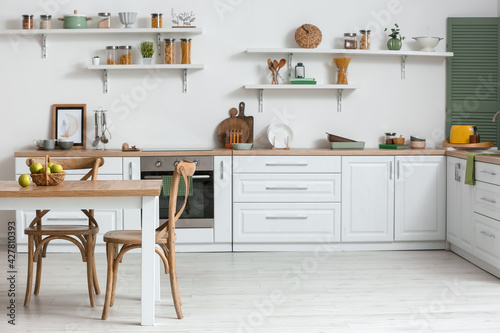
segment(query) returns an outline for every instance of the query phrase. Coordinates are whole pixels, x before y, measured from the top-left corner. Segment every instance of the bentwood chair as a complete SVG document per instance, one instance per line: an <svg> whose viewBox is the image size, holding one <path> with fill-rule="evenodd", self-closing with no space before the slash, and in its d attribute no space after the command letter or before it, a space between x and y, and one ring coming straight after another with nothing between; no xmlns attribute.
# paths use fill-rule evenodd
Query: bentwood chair
<svg viewBox="0 0 500 333"><path fill-rule="evenodd" d="M69 241L75 244L80 250L83 262L87 263L87 274L88 290L91 306L95 307L95 294L100 294L100 290L96 273L94 252L96 239L99 229L98 225L94 217L94 209L82 209L82 211L88 218L88 225L49 225L42 223L42 219L50 210L36 210L36 216L28 227L23 232L28 235L28 269L27 282L24 306L28 307L30 302L33 277L33 270L34 262L36 262L36 276L34 294L38 296L40 289L42 266L42 258L46 257L48 243L57 239ZM94 157L92 158L58 159L50 159L55 164L59 164L66 170L91 169L80 179L83 181L90 179L94 182L97 178L98 168L104 164L104 159L100 157ZM37 162L43 164L45 163L45 158L29 158L26 162L28 166Z"/></svg>
<svg viewBox="0 0 500 333"><path fill-rule="evenodd" d="M168 220L156 229L155 243L159 246L154 249L162 260L165 267L165 274L170 274L170 282L173 301L177 316L179 319L183 318L181 307L182 303L178 287L176 271L175 252L175 242L176 238L175 229L175 224L183 212L187 202L189 191L189 183L188 178L194 174L196 167L194 163L187 161L180 161L175 168L171 184L169 206ZM137 248L141 248L142 242L142 237L141 230L108 231L104 236L104 241L106 242L107 264L107 277L106 294L104 306L102 314L102 319L107 319L110 306L113 306L115 295L117 280L118 266L126 252ZM181 176L184 178L185 190L184 202L180 209L176 212L178 190ZM119 251L118 250L119 245L123 245Z"/></svg>

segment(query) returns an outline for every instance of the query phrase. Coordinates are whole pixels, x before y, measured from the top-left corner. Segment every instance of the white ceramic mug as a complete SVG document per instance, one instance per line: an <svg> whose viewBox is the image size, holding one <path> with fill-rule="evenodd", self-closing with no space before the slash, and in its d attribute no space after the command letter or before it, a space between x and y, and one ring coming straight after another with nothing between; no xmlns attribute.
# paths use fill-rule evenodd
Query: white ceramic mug
<svg viewBox="0 0 500 333"><path fill-rule="evenodd" d="M42 139L34 139L33 141L33 145L37 148L43 148L44 146L44 140Z"/></svg>

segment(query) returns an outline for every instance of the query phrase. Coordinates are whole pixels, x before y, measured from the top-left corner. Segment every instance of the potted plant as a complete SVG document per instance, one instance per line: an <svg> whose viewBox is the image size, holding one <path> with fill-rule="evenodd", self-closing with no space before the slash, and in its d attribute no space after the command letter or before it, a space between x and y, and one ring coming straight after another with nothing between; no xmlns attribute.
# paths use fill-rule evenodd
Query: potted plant
<svg viewBox="0 0 500 333"><path fill-rule="evenodd" d="M98 56L94 56L92 61L93 65L98 66L100 63L100 57Z"/></svg>
<svg viewBox="0 0 500 333"><path fill-rule="evenodd" d="M391 33L389 35L390 38L387 43L387 46L389 50L400 50L402 46L402 41L406 38L403 36L401 36L400 30L398 24L396 23L394 28L391 29ZM384 31L387 31L387 28L385 28Z"/></svg>
<svg viewBox="0 0 500 333"><path fill-rule="evenodd" d="M144 41L143 43L142 41L138 47L141 53L143 60L143 64L151 64L152 61L152 57L155 51L154 48L154 43L149 41Z"/></svg>

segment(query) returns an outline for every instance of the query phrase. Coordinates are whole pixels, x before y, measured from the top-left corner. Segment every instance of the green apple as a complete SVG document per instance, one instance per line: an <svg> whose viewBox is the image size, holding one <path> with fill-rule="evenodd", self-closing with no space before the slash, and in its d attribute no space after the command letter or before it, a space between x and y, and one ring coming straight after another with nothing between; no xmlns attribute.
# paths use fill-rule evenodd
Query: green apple
<svg viewBox="0 0 500 333"><path fill-rule="evenodd" d="M33 173L39 173L40 171L43 167L40 163L35 163L30 166L30 172Z"/></svg>
<svg viewBox="0 0 500 333"><path fill-rule="evenodd" d="M53 162L49 162L48 165L49 168L53 168L51 167L55 164Z"/></svg>
<svg viewBox="0 0 500 333"><path fill-rule="evenodd" d="M20 186L25 187L29 186L31 184L31 180L29 175L27 174L23 174L19 177L18 181L20 185Z"/></svg>
<svg viewBox="0 0 500 333"><path fill-rule="evenodd" d="M50 171L53 173L59 173L63 172L63 167L59 164L54 164L50 167Z"/></svg>
<svg viewBox="0 0 500 333"><path fill-rule="evenodd" d="M45 167L42 167L42 169L40 169L39 173L42 174L46 173L45 172ZM50 174L51 174L51 169L49 168L47 168L47 173Z"/></svg>

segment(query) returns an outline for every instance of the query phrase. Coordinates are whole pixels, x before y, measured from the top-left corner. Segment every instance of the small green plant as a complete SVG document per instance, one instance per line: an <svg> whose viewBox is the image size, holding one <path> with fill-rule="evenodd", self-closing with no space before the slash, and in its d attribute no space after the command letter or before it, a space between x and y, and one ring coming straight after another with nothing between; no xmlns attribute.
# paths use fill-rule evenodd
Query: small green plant
<svg viewBox="0 0 500 333"><path fill-rule="evenodd" d="M96 55L95 57L94 55L94 58L98 58L100 57Z"/></svg>
<svg viewBox="0 0 500 333"><path fill-rule="evenodd" d="M142 41L138 47L139 49L143 58L152 58L153 55L155 51L154 48L154 44L153 42L145 41L143 43Z"/></svg>
<svg viewBox="0 0 500 333"><path fill-rule="evenodd" d="M400 29L397 23L395 23L395 28L393 28L392 27L391 32L388 36L394 39L397 39L401 40L401 41L405 39L405 37L401 35L400 30ZM385 28L384 31L387 31L388 29L389 28Z"/></svg>

